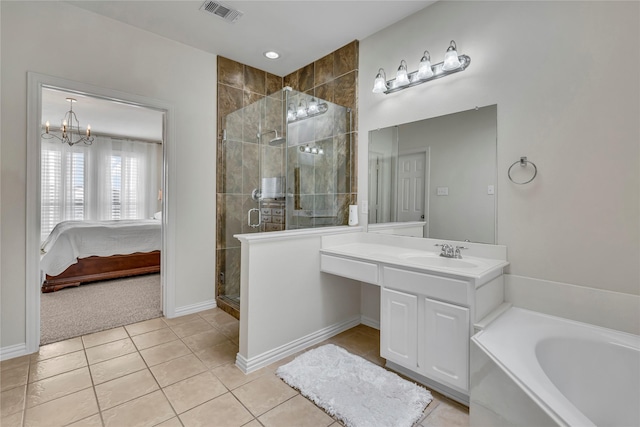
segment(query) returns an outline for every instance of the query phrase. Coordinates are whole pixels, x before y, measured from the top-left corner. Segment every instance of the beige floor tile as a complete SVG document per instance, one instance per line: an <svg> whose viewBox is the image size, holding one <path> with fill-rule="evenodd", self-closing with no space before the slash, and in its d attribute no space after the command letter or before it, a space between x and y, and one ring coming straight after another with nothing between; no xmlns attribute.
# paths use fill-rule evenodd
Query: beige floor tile
<svg viewBox="0 0 640 427"><path fill-rule="evenodd" d="M176 415L162 392L159 390L102 412L103 419L105 427L131 427L154 426L172 418Z"/></svg>
<svg viewBox="0 0 640 427"><path fill-rule="evenodd" d="M5 391L26 384L29 374L30 368L29 364L22 364L16 366L11 369L6 369L0 372L0 391Z"/></svg>
<svg viewBox="0 0 640 427"><path fill-rule="evenodd" d="M238 351L238 346L230 341L228 341L205 349L196 353L196 356L210 369L221 365L235 362Z"/></svg>
<svg viewBox="0 0 640 427"><path fill-rule="evenodd" d="M130 325L126 325L125 328L131 337L132 336L139 335L145 333L169 327L161 318L156 318L141 322Z"/></svg>
<svg viewBox="0 0 640 427"><path fill-rule="evenodd" d="M229 323L234 323L239 321L234 317L220 309L213 309L213 310L201 313L199 313L202 318L213 325L218 327Z"/></svg>
<svg viewBox="0 0 640 427"><path fill-rule="evenodd" d="M293 397L298 393L273 374L267 374L234 390L233 393L236 397L254 416L258 416Z"/></svg>
<svg viewBox="0 0 640 427"><path fill-rule="evenodd" d="M184 323L200 319L200 317L198 313L194 313L192 314L186 315L170 319L166 318L162 318L165 323L170 327L178 325L182 323Z"/></svg>
<svg viewBox="0 0 640 427"><path fill-rule="evenodd" d="M32 355L32 361L39 361L82 350L84 349L81 337L75 338L50 344L40 347L39 351Z"/></svg>
<svg viewBox="0 0 640 427"><path fill-rule="evenodd" d="M178 382L164 388L163 391L176 412L180 414L218 396L222 395L228 391L224 385L210 372L207 371L193 377Z"/></svg>
<svg viewBox="0 0 640 427"><path fill-rule="evenodd" d="M23 418L24 412L20 411L11 415L4 416L4 413L0 419L0 426L5 427L22 427L23 423Z"/></svg>
<svg viewBox="0 0 640 427"><path fill-rule="evenodd" d="M235 322L233 323L229 323L219 326L218 329L227 337L233 341L237 343L239 338L239 322Z"/></svg>
<svg viewBox="0 0 640 427"><path fill-rule="evenodd" d="M363 355L373 351L379 352L380 348L380 343L379 338L371 336L361 332L351 330L335 337L332 341L337 345L356 355Z"/></svg>
<svg viewBox="0 0 640 427"><path fill-rule="evenodd" d="M379 366L383 367L386 363L386 359L382 358L380 355L380 351L378 350L373 350L361 355L361 357L362 357L371 362Z"/></svg>
<svg viewBox="0 0 640 427"><path fill-rule="evenodd" d="M257 419L266 427L327 427L335 421L327 414L301 395L299 395L274 408Z"/></svg>
<svg viewBox="0 0 640 427"><path fill-rule="evenodd" d="M139 352L148 366L153 366L186 355L191 354L191 350L180 340L178 339L173 341L155 346L141 351Z"/></svg>
<svg viewBox="0 0 640 427"><path fill-rule="evenodd" d="M29 377L29 382L37 381L56 375L78 369L87 365L87 359L84 351L79 351L77 352L71 353L37 362L34 362L31 366Z"/></svg>
<svg viewBox="0 0 640 427"><path fill-rule="evenodd" d="M98 407L93 389L89 388L42 404L26 410L25 421L24 419L25 427L53 427L66 425L83 419L94 414L98 414Z"/></svg>
<svg viewBox="0 0 640 427"><path fill-rule="evenodd" d="M225 394L194 408L180 415L179 417L185 427L239 427L251 421L253 417L230 392Z"/></svg>
<svg viewBox="0 0 640 427"><path fill-rule="evenodd" d="M11 359L5 360L0 362L0 371L10 370L19 367L30 364L31 360L31 355L23 355L25 356L16 357Z"/></svg>
<svg viewBox="0 0 640 427"><path fill-rule="evenodd" d="M209 331L202 332L186 337L182 339L185 344L194 352L199 352L205 350L214 346L228 341L227 337L226 337L219 331L213 328L212 327Z"/></svg>
<svg viewBox="0 0 640 427"><path fill-rule="evenodd" d="M94 384L99 384L145 369L147 367L144 361L138 352L136 352L91 365L90 364L90 369Z"/></svg>
<svg viewBox="0 0 640 427"><path fill-rule="evenodd" d="M469 427L469 417L468 408L465 407L452 402L450 403L443 401L422 420L419 425L421 427Z"/></svg>
<svg viewBox="0 0 640 427"><path fill-rule="evenodd" d="M180 418L174 417L155 426L156 427L181 427L183 426L179 419Z"/></svg>
<svg viewBox="0 0 640 427"><path fill-rule="evenodd" d="M4 417L15 413L24 410L25 404L26 386L22 385L24 386L19 386L0 393L0 414Z"/></svg>
<svg viewBox="0 0 640 427"><path fill-rule="evenodd" d="M136 348L130 338L119 340L86 349L86 353L89 364L94 364L128 354L136 352Z"/></svg>
<svg viewBox="0 0 640 427"><path fill-rule="evenodd" d="M96 386L95 389L99 406L102 411L135 399L159 389L158 385L149 371L146 369L104 383Z"/></svg>
<svg viewBox="0 0 640 427"><path fill-rule="evenodd" d="M110 342L128 338L128 335L124 327L120 327L82 336L82 340L85 348L88 348L103 344Z"/></svg>
<svg viewBox="0 0 640 427"><path fill-rule="evenodd" d="M169 385L190 377L194 376L207 370L206 366L194 355L190 354L161 364L150 367L151 371L161 387L165 387Z"/></svg>
<svg viewBox="0 0 640 427"><path fill-rule="evenodd" d="M248 423L243 425L242 427L262 427L262 425L259 421L254 419Z"/></svg>
<svg viewBox="0 0 640 427"><path fill-rule="evenodd" d="M61 397L92 387L92 382L88 367L82 368L67 372L51 377L28 384L26 398L26 407L30 408Z"/></svg>
<svg viewBox="0 0 640 427"><path fill-rule="evenodd" d="M197 334L198 333L205 332L213 329L213 326L204 320L200 318L189 322L187 322L172 326L171 327L175 334L182 338Z"/></svg>
<svg viewBox="0 0 640 427"><path fill-rule="evenodd" d="M264 368L253 372L249 374L245 374L232 363L213 368L212 371L222 382L229 390L233 390L238 387L271 372Z"/></svg>
<svg viewBox="0 0 640 427"><path fill-rule="evenodd" d="M132 339L138 349L141 350L165 343L178 339L177 335L172 331L168 328L165 328L132 337Z"/></svg>
<svg viewBox="0 0 640 427"><path fill-rule="evenodd" d="M89 417L83 419L74 423L69 425L68 427L101 427L103 426L102 421L100 414L96 414Z"/></svg>

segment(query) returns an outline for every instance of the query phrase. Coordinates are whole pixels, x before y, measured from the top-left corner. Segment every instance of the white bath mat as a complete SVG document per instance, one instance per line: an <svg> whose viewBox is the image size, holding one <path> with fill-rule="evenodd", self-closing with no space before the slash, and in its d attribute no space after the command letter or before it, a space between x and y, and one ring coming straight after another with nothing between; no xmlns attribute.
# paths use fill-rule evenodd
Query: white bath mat
<svg viewBox="0 0 640 427"><path fill-rule="evenodd" d="M431 393L425 389L401 378L397 375L378 366L335 345L327 344L302 354L289 363L278 368L276 374L292 387L298 389L300 393L340 420L348 427L409 427L420 418L425 408L432 399Z"/></svg>

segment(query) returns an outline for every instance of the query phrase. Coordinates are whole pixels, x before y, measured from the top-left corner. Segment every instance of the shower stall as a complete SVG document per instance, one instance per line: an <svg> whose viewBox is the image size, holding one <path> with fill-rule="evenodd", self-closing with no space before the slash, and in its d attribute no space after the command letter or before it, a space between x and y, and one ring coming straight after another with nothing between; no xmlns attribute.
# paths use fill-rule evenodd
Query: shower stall
<svg viewBox="0 0 640 427"><path fill-rule="evenodd" d="M352 115L350 109L287 87L226 116L223 121L222 151L217 196L217 262L216 269L218 305L238 314L240 295L240 243L235 234L254 233L342 225L347 223L349 204L355 203L352 184L354 162L352 157Z"/></svg>

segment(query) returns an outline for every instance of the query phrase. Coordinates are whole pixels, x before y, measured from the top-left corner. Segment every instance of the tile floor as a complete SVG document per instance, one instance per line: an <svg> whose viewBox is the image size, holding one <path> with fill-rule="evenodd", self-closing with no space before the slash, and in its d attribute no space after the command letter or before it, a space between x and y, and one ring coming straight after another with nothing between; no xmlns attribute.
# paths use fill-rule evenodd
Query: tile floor
<svg viewBox="0 0 640 427"><path fill-rule="evenodd" d="M174 319L158 318L43 346L38 353L1 362L0 400L0 427L27 426L103 426L107 427L160 426L164 427L215 426L232 427L341 426L338 422L275 376L274 372L277 367L292 360L293 356L245 376L234 364L238 346L238 321L218 308ZM426 408L418 427L441 426L468 426L468 409L434 392L434 399ZM339 345L380 365L385 361L378 356L379 331L360 325L326 341Z"/></svg>

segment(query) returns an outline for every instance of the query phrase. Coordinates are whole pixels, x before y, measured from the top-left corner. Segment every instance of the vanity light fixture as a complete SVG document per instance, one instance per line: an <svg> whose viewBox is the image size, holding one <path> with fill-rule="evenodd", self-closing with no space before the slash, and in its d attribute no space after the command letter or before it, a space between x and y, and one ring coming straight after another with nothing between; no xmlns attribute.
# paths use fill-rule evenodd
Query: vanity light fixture
<svg viewBox="0 0 640 427"><path fill-rule="evenodd" d="M313 96L309 101L303 100L300 101L297 108L294 107L294 103L290 103L287 109L287 121L290 123L322 114L328 111L328 104L324 102L320 102Z"/></svg>
<svg viewBox="0 0 640 427"><path fill-rule="evenodd" d="M373 93L383 93L387 94L411 87L433 80L447 76L451 74L465 70L470 65L470 57L466 55L458 55L455 41L451 40L450 44L445 54L444 61L436 64L432 66L429 52L425 51L421 60L418 70L407 74L407 66L406 61L402 60L395 79L386 80L386 74L383 68L380 68L374 81Z"/></svg>
<svg viewBox="0 0 640 427"><path fill-rule="evenodd" d="M87 124L85 135L82 135L79 122L75 113L73 110L73 103L78 101L74 98L69 97L65 99L70 102L70 110L66 112L63 119L59 130L62 136L58 136L50 133L50 124L48 120L45 125L45 132L40 135L44 139L50 139L55 138L71 146L81 143L87 145L91 145L95 138L91 136L91 126Z"/></svg>
<svg viewBox="0 0 640 427"><path fill-rule="evenodd" d="M445 54L443 63L442 68L443 71L449 71L457 69L461 67L461 62L458 57L457 51L457 47L454 40L452 40Z"/></svg>
<svg viewBox="0 0 640 427"><path fill-rule="evenodd" d="M322 155L324 154L324 150L322 148L316 147L311 147L307 144L299 147L299 151L303 153L309 154Z"/></svg>
<svg viewBox="0 0 640 427"><path fill-rule="evenodd" d="M407 64L405 60L403 59L400 64L397 71L394 88L395 87L399 87L408 85L410 82L407 72Z"/></svg>
<svg viewBox="0 0 640 427"><path fill-rule="evenodd" d="M384 70L385 69L380 68L376 77L374 81L373 93L383 93L388 89L386 81L386 74Z"/></svg>

